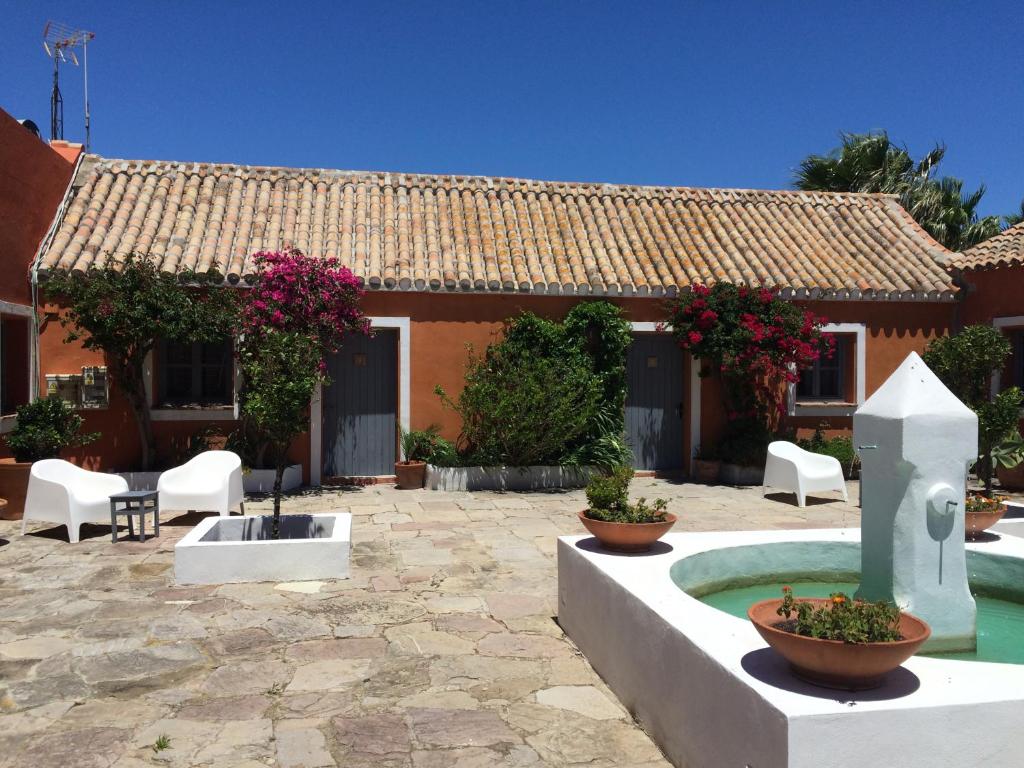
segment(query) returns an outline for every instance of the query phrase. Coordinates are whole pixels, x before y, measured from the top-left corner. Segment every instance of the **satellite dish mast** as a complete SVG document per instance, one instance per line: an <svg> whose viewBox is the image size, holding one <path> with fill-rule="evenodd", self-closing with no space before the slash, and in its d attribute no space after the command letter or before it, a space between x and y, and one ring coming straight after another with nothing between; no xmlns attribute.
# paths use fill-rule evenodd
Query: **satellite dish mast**
<svg viewBox="0 0 1024 768"><path fill-rule="evenodd" d="M88 43L96 36L91 32L72 28L64 24L48 21L44 29L43 38L44 49L54 64L51 97L51 125L50 136L51 140L60 140L64 139L63 124L63 100L59 85L59 63L71 63L77 66L79 62L74 49L80 45L83 51L85 137L84 142L85 151L89 151L90 141L90 116L88 90L88 68L87 57Z"/></svg>

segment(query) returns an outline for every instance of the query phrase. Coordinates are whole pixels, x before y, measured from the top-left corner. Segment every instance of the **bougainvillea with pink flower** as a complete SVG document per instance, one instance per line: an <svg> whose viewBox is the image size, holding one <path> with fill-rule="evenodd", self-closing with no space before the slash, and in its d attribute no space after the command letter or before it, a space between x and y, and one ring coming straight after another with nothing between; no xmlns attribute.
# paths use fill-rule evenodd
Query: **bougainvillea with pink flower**
<svg viewBox="0 0 1024 768"><path fill-rule="evenodd" d="M832 356L835 339L821 329L826 319L781 298L778 293L766 288L750 288L723 282L709 286L698 284L672 301L667 321L680 346L702 361L702 376L718 371L723 380L728 421L756 421L768 431L775 429L784 411L786 384L798 382L801 372L812 366L821 355Z"/></svg>
<svg viewBox="0 0 1024 768"><path fill-rule="evenodd" d="M277 539L279 532L281 482L290 445L297 436L308 429L308 407L317 386L327 383L326 356L339 348L350 333L369 333L369 323L360 309L361 290L357 278L333 259L314 258L294 250L255 253L256 278L242 301L238 357L244 380L241 396L242 415L262 434L271 449L276 467L272 536Z"/></svg>

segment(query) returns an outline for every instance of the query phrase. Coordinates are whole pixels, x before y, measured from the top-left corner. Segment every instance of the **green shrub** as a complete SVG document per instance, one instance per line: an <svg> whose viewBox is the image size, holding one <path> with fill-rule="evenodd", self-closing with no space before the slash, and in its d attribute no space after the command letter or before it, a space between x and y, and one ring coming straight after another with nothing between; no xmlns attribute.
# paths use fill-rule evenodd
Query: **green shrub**
<svg viewBox="0 0 1024 768"><path fill-rule="evenodd" d="M666 514L667 501L657 498L650 507L644 497L632 504L628 502L628 487L634 473L630 466L618 466L607 472L593 476L585 489L589 507L585 514L590 518L601 521L639 524L664 521Z"/></svg>
<svg viewBox="0 0 1024 768"><path fill-rule="evenodd" d="M767 457L767 446L775 438L765 424L755 416L745 418L738 418L728 422L725 433L719 443L717 451L722 461L727 463L750 467L763 467Z"/></svg>
<svg viewBox="0 0 1024 768"><path fill-rule="evenodd" d="M471 356L466 372L466 388L455 403L439 387L435 391L464 418L458 455L441 458L453 465L543 463L609 468L631 461L632 455L624 436L624 410L626 391L626 351L631 340L630 327L617 307L601 300L577 304L561 323L526 312L505 322L502 341L489 346L482 358Z"/></svg>
<svg viewBox="0 0 1024 768"><path fill-rule="evenodd" d="M1003 367L1011 351L1011 344L1004 334L992 326L979 324L966 327L955 335L937 338L930 342L923 355L924 361L953 394L978 415L978 459L973 470L984 484L986 495L991 494L994 469L992 452L1017 426L1022 393L1017 387L1010 387L991 399L989 387L992 375Z"/></svg>
<svg viewBox="0 0 1024 768"><path fill-rule="evenodd" d="M18 407L16 425L5 441L18 462L29 462L58 457L61 450L90 443L98 439L99 433L79 433L84 421L69 403L58 397L52 395Z"/></svg>
<svg viewBox="0 0 1024 768"><path fill-rule="evenodd" d="M433 424L422 430L416 430L406 431L400 427L402 450L406 461L421 461L440 466L446 466L456 455L454 444L440 436L438 426Z"/></svg>
<svg viewBox="0 0 1024 768"><path fill-rule="evenodd" d="M810 439L802 439L797 441L798 446L805 450L815 453L831 456L837 459L842 467L844 475L847 479L851 477L853 470L859 463L851 438L843 436L836 436L829 439L824 438L823 430L828 425L819 425Z"/></svg>

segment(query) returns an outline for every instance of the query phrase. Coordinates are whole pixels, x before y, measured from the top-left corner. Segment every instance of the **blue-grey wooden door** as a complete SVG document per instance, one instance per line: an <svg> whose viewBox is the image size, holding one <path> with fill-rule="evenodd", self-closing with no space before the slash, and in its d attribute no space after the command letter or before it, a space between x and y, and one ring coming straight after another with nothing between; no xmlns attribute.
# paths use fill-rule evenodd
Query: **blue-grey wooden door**
<svg viewBox="0 0 1024 768"><path fill-rule="evenodd" d="M328 359L328 372L332 383L323 390L323 471L325 476L364 476L393 474L397 445L397 332L392 330L377 330L372 338L354 334L346 337L343 347Z"/></svg>
<svg viewBox="0 0 1024 768"><path fill-rule="evenodd" d="M670 470L683 468L683 408L684 396L682 352L670 334L635 334L627 354L628 387L625 416L626 434L633 453L635 468L649 470Z"/></svg>

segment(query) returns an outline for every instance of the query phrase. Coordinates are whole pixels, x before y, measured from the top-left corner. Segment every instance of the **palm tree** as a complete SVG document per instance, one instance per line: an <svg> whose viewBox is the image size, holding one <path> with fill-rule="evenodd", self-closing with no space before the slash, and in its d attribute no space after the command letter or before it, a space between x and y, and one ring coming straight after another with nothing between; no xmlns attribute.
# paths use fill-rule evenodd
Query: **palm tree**
<svg viewBox="0 0 1024 768"><path fill-rule="evenodd" d="M915 164L906 148L895 145L884 132L862 134L841 133L841 145L826 155L810 155L802 161L795 175L795 186L801 190L816 191L888 193L902 195L915 185L929 179L932 171L944 157L946 147L938 145Z"/></svg>
<svg viewBox="0 0 1024 768"><path fill-rule="evenodd" d="M1003 217L1005 225L1008 227L1024 222L1024 199L1022 199L1019 210L1016 212Z"/></svg>
<svg viewBox="0 0 1024 768"><path fill-rule="evenodd" d="M978 217L977 208L985 192L984 185L971 193L964 193L962 180L952 177L933 177L947 150L939 144L916 163L906 148L893 143L884 131L864 134L841 133L841 145L826 155L811 155L803 160L794 175L794 184L799 190L818 191L890 193L898 195L903 206L930 235L948 249L959 252L998 233L1001 229L999 216Z"/></svg>

